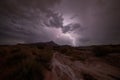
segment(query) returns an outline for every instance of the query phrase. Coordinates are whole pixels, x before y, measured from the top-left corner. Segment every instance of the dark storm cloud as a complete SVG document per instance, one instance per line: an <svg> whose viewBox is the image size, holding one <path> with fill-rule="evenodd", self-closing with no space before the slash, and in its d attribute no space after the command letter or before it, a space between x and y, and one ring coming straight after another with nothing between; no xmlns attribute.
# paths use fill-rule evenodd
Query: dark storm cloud
<svg viewBox="0 0 120 80"><path fill-rule="evenodd" d="M81 40L78 40L81 45L85 45L102 44L115 44L120 43L120 4L119 6L120 0L70 0L72 1L66 0L66 1L65 0L61 6L61 10L59 10L65 12L63 13L70 15L68 14L76 15L72 17L71 18L71 19L76 18L77 15L77 19L79 18L78 22L79 21L81 25L81 27L84 27L84 31L80 32L82 31L77 31L77 33L82 37L78 38ZM84 40L84 38L90 40L88 41ZM66 4L68 4L67 2L69 2L69 5ZM62 5L66 5L67 6L64 6ZM67 30L69 29L68 27Z"/></svg>
<svg viewBox="0 0 120 80"><path fill-rule="evenodd" d="M63 27L62 30L63 28L63 33L69 32L72 31L77 31L75 30L83 31L83 29L80 25L79 23L73 23L69 24Z"/></svg>
<svg viewBox="0 0 120 80"><path fill-rule="evenodd" d="M52 40L60 44L73 44L70 42L74 42L78 45L83 45L104 44L109 44L120 43L120 4L119 6L120 0L62 0L60 7L59 5L61 0L1 0L0 3L0 44L17 43L21 42L26 43L45 41L50 41ZM64 20L66 21L67 25L62 25L65 23ZM56 5L58 6L56 8L55 4Z"/></svg>
<svg viewBox="0 0 120 80"><path fill-rule="evenodd" d="M46 22L44 23L48 26L46 27L57 27L55 28L63 27L63 19L61 14L59 13L54 12L56 13L54 13L50 11L49 11L47 15L48 20L46 24ZM51 12L51 13L50 14L50 12Z"/></svg>
<svg viewBox="0 0 120 80"><path fill-rule="evenodd" d="M6 44L10 43L28 42L45 41L50 40L54 37L51 37L52 34L46 32L46 31L42 28L46 26L45 23L47 23L47 19L49 19L49 18L50 17L54 18L50 21L49 22L50 24L48 25L53 26L57 26L61 24L55 20L59 19L58 18L57 14L53 12L50 8L54 6L55 4L60 2L60 0L1 0L0 3L0 43L2 44L6 43Z"/></svg>

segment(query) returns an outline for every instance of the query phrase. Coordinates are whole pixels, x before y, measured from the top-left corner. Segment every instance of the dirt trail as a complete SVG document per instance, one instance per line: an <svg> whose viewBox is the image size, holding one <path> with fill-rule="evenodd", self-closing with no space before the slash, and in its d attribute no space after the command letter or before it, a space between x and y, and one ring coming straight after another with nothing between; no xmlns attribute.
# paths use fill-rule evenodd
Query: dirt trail
<svg viewBox="0 0 120 80"><path fill-rule="evenodd" d="M56 52L56 54L55 52L52 60L52 70L53 80L120 80L120 69L117 68L106 63L99 59L95 58L94 58L91 60L87 60L86 62L80 61L72 61L71 62L70 57L64 55Z"/></svg>

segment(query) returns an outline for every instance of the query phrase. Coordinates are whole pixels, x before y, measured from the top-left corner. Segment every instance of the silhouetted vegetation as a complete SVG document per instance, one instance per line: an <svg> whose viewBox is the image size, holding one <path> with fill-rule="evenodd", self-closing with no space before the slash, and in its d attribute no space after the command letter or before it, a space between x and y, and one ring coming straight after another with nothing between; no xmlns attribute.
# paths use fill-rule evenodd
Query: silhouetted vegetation
<svg viewBox="0 0 120 80"><path fill-rule="evenodd" d="M98 80L96 79L92 76L92 75L84 73L82 74L84 78L84 80Z"/></svg>
<svg viewBox="0 0 120 80"><path fill-rule="evenodd" d="M94 47L93 51L95 55L95 56L100 57L106 56L108 52L107 52L105 48L101 47L97 46L99 47Z"/></svg>
<svg viewBox="0 0 120 80"><path fill-rule="evenodd" d="M110 77L114 78L116 80L120 80L120 77L118 77L110 75Z"/></svg>
<svg viewBox="0 0 120 80"><path fill-rule="evenodd" d="M23 54L17 54L12 56L8 58L7 57L6 64L7 66L14 65L18 64L19 63L28 57Z"/></svg>
<svg viewBox="0 0 120 80"><path fill-rule="evenodd" d="M5 52L1 50L0 51L0 57L4 57L5 56Z"/></svg>
<svg viewBox="0 0 120 80"><path fill-rule="evenodd" d="M17 53L21 50L18 48L14 48L11 52L11 53L15 54L13 53Z"/></svg>

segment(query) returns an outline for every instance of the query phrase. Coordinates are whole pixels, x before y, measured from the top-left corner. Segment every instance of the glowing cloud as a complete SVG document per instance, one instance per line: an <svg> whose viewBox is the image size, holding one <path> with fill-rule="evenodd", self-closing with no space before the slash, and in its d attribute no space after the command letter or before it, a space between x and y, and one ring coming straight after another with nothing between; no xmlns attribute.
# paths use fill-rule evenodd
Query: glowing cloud
<svg viewBox="0 0 120 80"><path fill-rule="evenodd" d="M61 40L65 41L70 42L72 46L76 46L76 42L77 36L76 34L71 32L63 33L62 28L48 27L43 28L49 33L50 36L50 34L55 37L51 37L51 40L55 41L55 42L59 40Z"/></svg>
<svg viewBox="0 0 120 80"><path fill-rule="evenodd" d="M64 18L63 22L63 26L65 26L69 24L78 22L77 19L78 18L73 18L72 15L64 14L63 17Z"/></svg>

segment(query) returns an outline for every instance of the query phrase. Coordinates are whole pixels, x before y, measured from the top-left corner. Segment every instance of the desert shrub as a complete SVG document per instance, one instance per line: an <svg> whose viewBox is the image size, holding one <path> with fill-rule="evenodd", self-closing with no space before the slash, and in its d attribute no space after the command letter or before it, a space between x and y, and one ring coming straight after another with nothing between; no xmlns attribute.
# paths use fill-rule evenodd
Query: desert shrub
<svg viewBox="0 0 120 80"><path fill-rule="evenodd" d="M111 77L115 79L116 80L120 80L120 76L116 77L117 76L108 75Z"/></svg>
<svg viewBox="0 0 120 80"><path fill-rule="evenodd" d="M66 55L70 55L73 54L73 49L71 47L67 46L62 46L64 47L60 47L58 51L59 52Z"/></svg>
<svg viewBox="0 0 120 80"><path fill-rule="evenodd" d="M97 46L93 48L93 53L94 51L95 56L100 57L106 56L108 53L104 47L100 47L98 46L97 48Z"/></svg>
<svg viewBox="0 0 120 80"><path fill-rule="evenodd" d="M64 54L68 53L69 49L68 51L68 48L61 48L60 52L62 53L66 53Z"/></svg>
<svg viewBox="0 0 120 80"><path fill-rule="evenodd" d="M86 58L82 56L78 56L77 58L76 56L76 60L85 61L86 59Z"/></svg>
<svg viewBox="0 0 120 80"><path fill-rule="evenodd" d="M96 79L91 75L86 73L82 73L84 80L98 80Z"/></svg>
<svg viewBox="0 0 120 80"><path fill-rule="evenodd" d="M45 47L41 45L36 47L39 49L44 49Z"/></svg>
<svg viewBox="0 0 120 80"><path fill-rule="evenodd" d="M0 57L4 57L5 56L5 52L1 50L0 51Z"/></svg>
<svg viewBox="0 0 120 80"><path fill-rule="evenodd" d="M43 77L44 72L43 74L44 71L42 70L46 70L49 66L48 63L49 63L52 57L52 53L53 53L51 49L47 48L48 49L39 49L35 47L21 46L14 46L16 47L12 47L6 48L5 46L4 50L2 50L4 49L0 50L0 57L6 55L6 57L4 58L5 60L1 62L3 62L2 66L4 67L0 69L1 74L2 73L6 72L5 73L1 80L34 80L38 79L39 80L43 80L44 76ZM36 60L37 59L39 60Z"/></svg>
<svg viewBox="0 0 120 80"><path fill-rule="evenodd" d="M106 48L109 53L120 53L120 47L118 46L107 46Z"/></svg>
<svg viewBox="0 0 120 80"><path fill-rule="evenodd" d="M43 65L46 69L50 69L49 68L53 55L53 51L48 49L43 49L45 50L39 50L39 55L36 56L35 60L39 63Z"/></svg>
<svg viewBox="0 0 120 80"><path fill-rule="evenodd" d="M37 53L36 52L32 52L32 55L36 55L37 57Z"/></svg>
<svg viewBox="0 0 120 80"><path fill-rule="evenodd" d="M6 80L16 80L14 79L19 80L24 80L25 78L24 74L26 73L23 73L22 67L21 69L16 69L16 71L13 71L11 74L7 75L5 75L7 76L3 78ZM26 80L27 80L27 79L26 78Z"/></svg>
<svg viewBox="0 0 120 80"><path fill-rule="evenodd" d="M76 52L76 51L72 51L74 52L68 56L71 56L74 62L74 60L77 61L75 60L81 61L85 61L87 58L85 53L79 51L79 53Z"/></svg>
<svg viewBox="0 0 120 80"><path fill-rule="evenodd" d="M14 54L15 53L21 52L20 51L20 49L19 48L15 48L10 52Z"/></svg>
<svg viewBox="0 0 120 80"><path fill-rule="evenodd" d="M78 56L70 55L72 56L71 61L77 61L75 60L80 61L85 61L87 59L82 56Z"/></svg>
<svg viewBox="0 0 120 80"><path fill-rule="evenodd" d="M43 64L37 61L36 62L36 58L34 59L28 58L27 62L26 60L22 68L22 71L24 75L22 75L26 77L23 77L23 79L28 80L33 80L38 79L39 80L43 80L44 76L43 77L43 73L45 69L45 68ZM22 80L22 79L21 78L21 80Z"/></svg>
<svg viewBox="0 0 120 80"><path fill-rule="evenodd" d="M23 54L15 54L17 55L13 55L7 58L6 63L6 65L10 65L8 66L12 65L16 65L16 64L21 62L23 60L27 58L28 57Z"/></svg>
<svg viewBox="0 0 120 80"><path fill-rule="evenodd" d="M53 50L58 51L60 47L61 46L55 46L54 45Z"/></svg>
<svg viewBox="0 0 120 80"><path fill-rule="evenodd" d="M33 80L37 78L37 79L42 80L43 80L44 77L42 71L41 64L40 66L36 63L33 61L32 60L32 65L30 60L29 62L25 64L25 65L20 68L15 68L17 69L10 74L5 76L7 77L3 77L6 79L4 80ZM37 66L37 67L36 68L36 66Z"/></svg>

